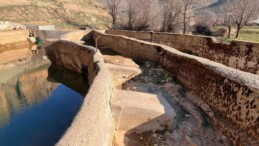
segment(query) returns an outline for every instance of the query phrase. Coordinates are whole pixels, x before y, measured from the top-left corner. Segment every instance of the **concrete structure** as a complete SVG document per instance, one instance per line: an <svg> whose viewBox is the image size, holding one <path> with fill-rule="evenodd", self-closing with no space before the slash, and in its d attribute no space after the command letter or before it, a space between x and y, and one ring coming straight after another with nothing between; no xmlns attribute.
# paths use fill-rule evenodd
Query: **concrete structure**
<svg viewBox="0 0 259 146"><path fill-rule="evenodd" d="M97 40L98 47L108 47L117 52L127 57L146 60L159 63L165 68L177 77L182 84L197 95L197 99L193 100L210 118L214 125L225 135L232 140L234 145L259 145L258 123L259 89L259 76L254 74L238 70L207 59L184 53L170 47L123 36L108 34L102 32L94 31L85 35L85 41L89 41L89 37L93 40ZM142 102L138 103L133 99L127 101L120 97L125 97L124 91L114 90L114 84L112 81L112 76L105 63L102 56L95 48L89 47L66 41L58 41L51 45L47 49L48 55L51 61L54 65L63 67L81 73L87 70L89 74L89 81L92 85L86 97L82 107L71 126L57 145L87 145L91 146L102 145L112 145L114 135L119 135L115 142L121 141L120 137L125 131L138 130L143 131L142 125L147 125L143 122L150 123L144 119L146 114L135 116L139 112L129 112L136 110L141 109L143 113L150 113L150 121L156 121L156 117L164 122L169 121L168 125L172 124L173 119L159 117L167 117L165 112L169 110L172 118L174 111L167 108L166 104L155 102L151 102L160 108L157 115L152 112L153 107L149 108L144 108L149 101L141 97ZM199 44L200 37L182 36L172 39L164 38L162 34L163 41L172 41L179 40L183 45L185 40L187 44L192 44L193 39L197 41L196 44ZM134 37L149 41L154 39L153 33L135 33L128 32ZM156 122L153 123L143 130L149 130L162 128L156 126ZM200 43L206 46L208 38L204 38ZM250 53L252 58L257 55L256 50ZM144 94L134 93L128 94L140 97ZM200 54L208 52L212 48L206 48L207 51L198 51ZM237 44L233 46L242 50L242 45ZM158 99L151 94L149 99ZM179 41L171 44L180 46ZM218 56L216 50L214 56ZM165 110L161 110L162 104ZM255 48L253 43L251 49ZM238 55L242 55L241 50ZM125 123L129 121L129 126ZM200 100L203 102L195 102Z"/></svg>
<svg viewBox="0 0 259 146"><path fill-rule="evenodd" d="M92 146L100 145L104 146L112 145L115 132L126 131L130 130L134 132L139 131L157 130L172 126L175 116L175 112L165 100L152 95L142 93L121 91L114 90L114 83L112 81L112 76L105 64L102 55L93 48L66 41L57 41L46 48L46 52L53 65L65 68L80 73L84 73L87 69L89 82L91 83L91 87L80 110L73 123L66 133L57 145L65 146L70 145L81 145L83 146L87 145ZM127 72L124 76L124 82L140 72L137 71L132 71L132 67L127 71L126 67L122 69L118 66L117 71ZM135 98L125 98L124 94L128 93L130 97L135 96ZM141 102L134 104L137 102L136 98L141 98ZM131 124L127 123L128 118L132 120ZM123 82L120 81L115 83L116 85ZM139 116L134 116L136 112L138 112ZM148 103L150 108L145 108ZM114 65L112 69L116 68ZM142 124L146 126L139 126Z"/></svg>
<svg viewBox="0 0 259 146"><path fill-rule="evenodd" d="M135 62L128 58L122 57L117 55L113 56L107 55L103 55L105 63L109 70L112 75L113 82L115 87L119 87L124 83L131 79L132 78L141 74L141 70L137 64Z"/></svg>
<svg viewBox="0 0 259 146"><path fill-rule="evenodd" d="M27 29L35 31L42 30L55 30L55 25L26 25Z"/></svg>
<svg viewBox="0 0 259 146"><path fill-rule="evenodd" d="M217 43L214 38L201 36L187 35L167 33L147 32L122 31L113 30L107 30L106 33L108 34L121 35L130 37L155 43L166 45L181 51L187 53L212 60L221 63L230 67L249 72L256 74L259 74L259 43L255 43L238 41L233 41L229 44L225 44Z"/></svg>
<svg viewBox="0 0 259 146"><path fill-rule="evenodd" d="M104 63L103 59L99 52L95 52L95 49L90 47L78 45L74 43L63 41L59 41L48 47L46 51L52 63L57 66L62 66L68 69L73 70L77 72L82 72L82 68L88 67L87 68L89 75L89 82L92 83L88 93L85 98L85 100L78 114L75 118L73 123L61 140L57 145L62 145L66 146L71 145L84 145L95 146L99 145L106 146L111 145L113 132L112 127L113 125L111 109L109 105L113 88L112 80L108 70Z"/></svg>
<svg viewBox="0 0 259 146"><path fill-rule="evenodd" d="M62 38L62 35L64 35L72 31L55 30L55 26L53 25L26 25L27 29L31 32L36 36L40 38L43 43L47 43L47 40L52 41L58 40Z"/></svg>
<svg viewBox="0 0 259 146"><path fill-rule="evenodd" d="M253 74L240 71L206 59L186 54L169 47L161 45L138 40L122 36L105 34L94 30L93 35L94 40L99 37L98 44L100 46L112 48L115 51L129 57L147 60L160 63L165 68L175 75L185 87L193 91L207 104L211 107L212 111L208 112L219 129L225 134L232 139L234 143L243 144L247 142L251 145L259 142L258 135L258 128L257 124L258 120L258 111L257 113L259 102L259 76ZM240 131L227 124L232 124L238 126L242 132L243 130L247 136L245 139L241 136ZM222 118L227 120L229 122L222 122L213 115L221 114ZM252 137L253 140L247 141L247 137Z"/></svg>
<svg viewBox="0 0 259 146"><path fill-rule="evenodd" d="M43 43L46 43L48 41L56 41L61 39L63 35L64 35L71 32L72 31L67 31L51 30L39 30L34 32L36 35L37 36L41 39Z"/></svg>
<svg viewBox="0 0 259 146"><path fill-rule="evenodd" d="M255 23L259 25L259 19L255 19L257 20L253 20L248 23Z"/></svg>
<svg viewBox="0 0 259 146"><path fill-rule="evenodd" d="M111 104L113 111L113 115L116 122L116 131L125 131L129 132L132 131L143 132L151 130L163 130L162 125L168 125L171 129L174 118L176 115L175 111L173 110L164 98L158 96L153 94L141 93L138 92L119 90L114 91L115 96L112 99Z"/></svg>
<svg viewBox="0 0 259 146"><path fill-rule="evenodd" d="M83 38L81 37L85 35L86 34L88 34L92 31L90 30L85 30L71 31L53 30L39 30L35 32L40 39L41 39L43 43L54 42L52 41L62 40L66 40L75 42L83 44L85 42L81 40L83 39L85 40L90 40L92 39L88 36L86 36Z"/></svg>

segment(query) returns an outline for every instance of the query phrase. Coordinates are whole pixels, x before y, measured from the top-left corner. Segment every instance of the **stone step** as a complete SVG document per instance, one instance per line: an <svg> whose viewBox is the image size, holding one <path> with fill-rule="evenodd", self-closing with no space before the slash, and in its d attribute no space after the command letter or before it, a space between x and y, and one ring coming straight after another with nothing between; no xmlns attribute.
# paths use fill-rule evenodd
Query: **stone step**
<svg viewBox="0 0 259 146"><path fill-rule="evenodd" d="M175 111L163 97L153 94L144 93L131 91L121 90L116 90L113 92L113 96L111 100L111 104L112 110L116 124L116 130L121 130L131 132L129 131L136 132L142 132L156 130L164 130L166 126L166 128L171 129L176 115Z"/></svg>
<svg viewBox="0 0 259 146"><path fill-rule="evenodd" d="M104 55L104 59L108 68L112 75L114 84L115 87L119 87L119 86L133 78L138 75L141 74L141 70L137 64L135 64L135 62L128 58L120 56L118 56Z"/></svg>
<svg viewBox="0 0 259 146"><path fill-rule="evenodd" d="M141 74L141 70L138 68L132 67L128 67L117 65L110 64L106 64L109 70L112 75L114 86L117 87L121 86L122 84L126 82L140 74Z"/></svg>

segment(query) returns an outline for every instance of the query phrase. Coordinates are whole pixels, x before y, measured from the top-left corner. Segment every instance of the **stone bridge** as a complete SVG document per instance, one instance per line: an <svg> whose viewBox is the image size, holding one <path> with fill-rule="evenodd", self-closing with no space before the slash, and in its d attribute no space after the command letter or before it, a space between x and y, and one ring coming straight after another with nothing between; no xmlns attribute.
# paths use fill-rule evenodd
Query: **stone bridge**
<svg viewBox="0 0 259 146"><path fill-rule="evenodd" d="M108 48L122 55L133 59L144 60L157 63L172 74L181 84L195 95L194 98L189 99L191 103L198 107L208 116L211 123L222 133L229 138L233 145L259 145L259 112L258 108L259 104L259 71L258 67L259 45L257 44L245 42L233 42L230 44L223 44L215 43L212 38L164 33L144 32L113 31L111 30L104 32L94 30L91 32L87 32L81 36L82 40L86 42L94 42L97 48ZM89 82L91 87L80 110L71 126L62 138L57 145L87 145L91 146L120 145L128 145L129 141L125 135L135 132L141 132L169 129L173 129L176 117L176 113L167 100L155 94L151 94L122 90L121 85L141 73L140 69L132 62L128 64L123 61L117 61L113 58L108 56L103 56L98 49L66 40L60 40L49 45L46 49L49 58L54 65L61 67L80 73L87 73ZM78 34L73 33L65 35L72 40L74 35L78 38Z"/></svg>

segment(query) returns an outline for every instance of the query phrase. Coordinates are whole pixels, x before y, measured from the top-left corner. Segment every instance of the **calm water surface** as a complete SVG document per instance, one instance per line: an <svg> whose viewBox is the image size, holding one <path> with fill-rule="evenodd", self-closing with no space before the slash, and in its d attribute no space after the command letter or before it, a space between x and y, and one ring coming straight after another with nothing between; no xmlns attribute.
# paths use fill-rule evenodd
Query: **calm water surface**
<svg viewBox="0 0 259 146"><path fill-rule="evenodd" d="M39 55L33 58L31 54L29 61L24 64L8 69L0 70L0 75L5 75L5 77L0 78L0 146L52 146L59 140L71 123L74 117L79 110L88 89L87 80L85 77L68 71L57 69L48 63L42 63L42 55Z"/></svg>

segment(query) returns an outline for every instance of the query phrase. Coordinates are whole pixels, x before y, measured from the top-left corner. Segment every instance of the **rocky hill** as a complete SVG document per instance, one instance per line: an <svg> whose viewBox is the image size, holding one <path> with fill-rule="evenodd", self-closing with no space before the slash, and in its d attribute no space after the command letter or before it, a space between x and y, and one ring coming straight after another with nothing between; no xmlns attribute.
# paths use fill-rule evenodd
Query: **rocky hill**
<svg viewBox="0 0 259 146"><path fill-rule="evenodd" d="M107 28L111 23L111 19L108 14L106 10L102 7L94 0L0 0L0 21L8 21L15 22L23 24L55 24L58 28L62 28L73 29L78 28L82 26L86 26L100 28Z"/></svg>
<svg viewBox="0 0 259 146"><path fill-rule="evenodd" d="M98 28L103 29L111 27L111 18L107 12L100 4L96 2L98 0L0 0L0 21L7 21L19 23L24 24L55 24L57 28L62 29L73 29L78 28L82 26ZM201 5L205 6L204 8L214 9L226 0L204 0Z"/></svg>
<svg viewBox="0 0 259 146"><path fill-rule="evenodd" d="M226 1L227 0L214 0L216 1L212 3L205 8L207 8L216 12L218 12L219 11L219 7L223 5Z"/></svg>

